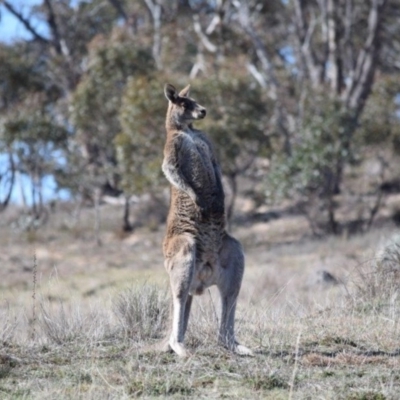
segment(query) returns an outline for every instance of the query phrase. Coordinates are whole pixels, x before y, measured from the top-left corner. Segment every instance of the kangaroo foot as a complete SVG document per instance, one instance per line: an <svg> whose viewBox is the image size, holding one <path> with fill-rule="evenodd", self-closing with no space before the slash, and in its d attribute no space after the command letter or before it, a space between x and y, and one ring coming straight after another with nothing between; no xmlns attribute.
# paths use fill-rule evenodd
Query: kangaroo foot
<svg viewBox="0 0 400 400"><path fill-rule="evenodd" d="M234 353L239 354L237 355L248 356L254 356L253 351L245 346L240 344L236 343L233 349Z"/></svg>
<svg viewBox="0 0 400 400"><path fill-rule="evenodd" d="M191 354L185 347L183 344L176 341L172 339L170 339L168 345L169 343L170 348L180 357L185 358L189 357Z"/></svg>

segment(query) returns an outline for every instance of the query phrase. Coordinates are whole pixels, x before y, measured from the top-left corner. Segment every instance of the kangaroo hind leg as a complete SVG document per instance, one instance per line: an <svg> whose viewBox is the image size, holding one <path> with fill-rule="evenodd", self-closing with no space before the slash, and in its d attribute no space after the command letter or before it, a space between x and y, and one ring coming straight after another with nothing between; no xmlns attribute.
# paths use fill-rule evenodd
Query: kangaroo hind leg
<svg viewBox="0 0 400 400"><path fill-rule="evenodd" d="M172 296L172 328L168 343L172 350L180 356L184 357L189 355L183 343L188 322L192 298L189 294L190 287L194 275L195 261L195 244L191 237L180 236L172 239L168 246L166 258L166 267L169 274Z"/></svg>
<svg viewBox="0 0 400 400"><path fill-rule="evenodd" d="M252 351L246 347L240 344L236 340L234 330L236 305L241 286L244 270L244 256L240 242L228 235L224 239L223 246L220 253L220 258L221 272L218 287L221 297L221 319L219 333L219 341L223 346L236 353L242 355L253 355Z"/></svg>
<svg viewBox="0 0 400 400"><path fill-rule="evenodd" d="M164 353L174 351L170 345L170 340L172 332L172 323L165 338L161 341L151 346L149 346L144 350L149 351L155 351ZM185 307L184 318L184 324L183 335L185 335L187 329L188 323L191 307L193 296L188 295ZM170 309L169 311L170 315L170 323L173 319L173 302L171 298Z"/></svg>

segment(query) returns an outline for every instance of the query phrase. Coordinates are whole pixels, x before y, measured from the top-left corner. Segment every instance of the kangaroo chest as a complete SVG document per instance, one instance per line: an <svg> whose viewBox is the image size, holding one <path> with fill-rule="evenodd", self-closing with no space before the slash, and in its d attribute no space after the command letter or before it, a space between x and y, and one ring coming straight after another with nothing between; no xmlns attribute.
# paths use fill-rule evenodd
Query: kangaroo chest
<svg viewBox="0 0 400 400"><path fill-rule="evenodd" d="M213 156L208 144L197 134L191 131L183 133L184 137L184 144L182 147L182 151L187 154L188 168L190 168L194 178L197 178L203 181L209 185L215 185L216 176L212 160ZM183 159L185 159L184 155Z"/></svg>

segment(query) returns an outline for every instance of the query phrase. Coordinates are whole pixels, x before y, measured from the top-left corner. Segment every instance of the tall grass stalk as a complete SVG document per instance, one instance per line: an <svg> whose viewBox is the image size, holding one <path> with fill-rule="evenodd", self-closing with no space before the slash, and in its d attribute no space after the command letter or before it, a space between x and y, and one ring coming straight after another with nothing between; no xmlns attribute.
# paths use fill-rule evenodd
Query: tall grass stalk
<svg viewBox="0 0 400 400"><path fill-rule="evenodd" d="M37 278L37 264L36 249L34 252L33 259L32 278L33 282L32 293L32 314L31 335L31 339L34 341L36 338L36 322L37 318L36 311L36 300Z"/></svg>
<svg viewBox="0 0 400 400"><path fill-rule="evenodd" d="M289 385L290 388L289 395L288 399L290 400L293 398L293 394L298 366L299 354L299 350L300 342L302 331L300 330L298 335L297 337L295 351L295 357L293 370L291 378Z"/></svg>

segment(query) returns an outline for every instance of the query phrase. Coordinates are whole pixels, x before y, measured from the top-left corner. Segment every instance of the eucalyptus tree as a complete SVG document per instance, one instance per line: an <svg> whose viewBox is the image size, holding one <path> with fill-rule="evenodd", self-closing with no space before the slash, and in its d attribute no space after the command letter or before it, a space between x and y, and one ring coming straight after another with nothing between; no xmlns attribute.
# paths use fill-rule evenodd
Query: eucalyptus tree
<svg viewBox="0 0 400 400"><path fill-rule="evenodd" d="M0 95L0 150L2 154L2 168L9 168L1 177L3 187L8 186L1 203L3 208L7 205L16 181L16 174L21 174L30 178L32 208L35 216L39 217L43 211L43 195L42 184L45 177L52 174L58 163L59 158L66 145L67 135L65 128L60 124L54 111L53 102L59 97L59 90L45 79L45 69L41 61L37 59L37 50L22 43L18 45L4 45L0 46Z"/></svg>
<svg viewBox="0 0 400 400"><path fill-rule="evenodd" d="M395 0L347 1L331 0L305 1L294 0L277 5L280 12L273 17L260 11L266 8L263 2L234 0L229 3L231 10L231 20L236 22L236 27L246 34L254 52L254 62L248 65L248 69L270 97L275 101L275 112L282 139L282 151L275 161L269 182L274 191L280 190L299 193L306 200L318 198L325 221L320 228L335 233L339 231L336 215L335 197L342 189L344 168L354 161L354 147L355 135L362 120L362 116L378 74L398 73L399 59L395 49L399 46L398 26L395 22L400 13L400 3Z"/></svg>
<svg viewBox="0 0 400 400"><path fill-rule="evenodd" d="M126 231L132 230L132 226L129 220L129 198L134 195L138 196L148 193L155 197L166 184L161 172L162 154L165 138L164 125L166 108L162 90L164 82L161 76L148 74L140 76L131 76L128 80L122 99L119 115L121 130L114 141L118 163L118 170L121 178L120 184L125 196L125 209L122 228Z"/></svg>

